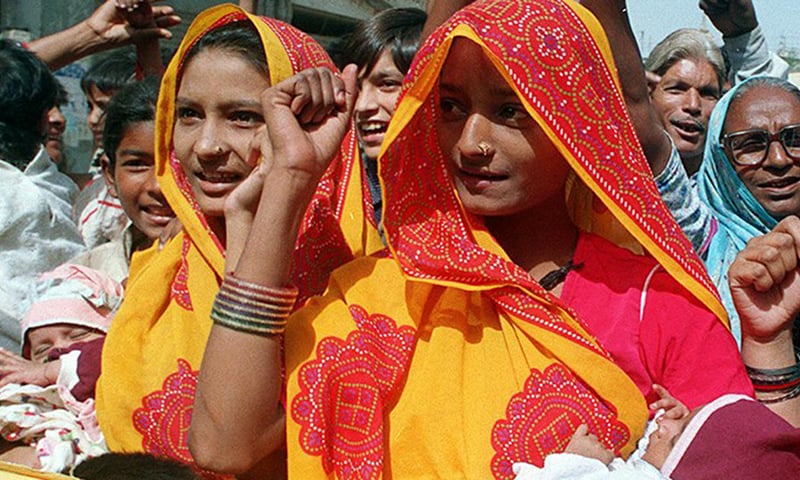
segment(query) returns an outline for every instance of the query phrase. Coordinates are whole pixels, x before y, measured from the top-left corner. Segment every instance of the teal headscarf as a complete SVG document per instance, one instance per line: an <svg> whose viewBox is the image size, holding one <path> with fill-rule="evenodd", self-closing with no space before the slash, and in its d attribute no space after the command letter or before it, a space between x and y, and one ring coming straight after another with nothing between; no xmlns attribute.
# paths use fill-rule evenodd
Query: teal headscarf
<svg viewBox="0 0 800 480"><path fill-rule="evenodd" d="M712 239L705 257L710 276L717 286L724 305L729 314L731 330L738 343L741 344L740 322L733 303L728 282L728 269L738 253L751 238L765 234L772 230L778 223L757 201L739 178L725 153L721 139L726 116L731 102L745 86L755 87L754 83L783 87L791 84L783 80L772 77L752 77L736 86L724 95L712 112L709 122L703 162L697 176L697 181L701 200L711 208L713 215L718 221L718 230Z"/></svg>

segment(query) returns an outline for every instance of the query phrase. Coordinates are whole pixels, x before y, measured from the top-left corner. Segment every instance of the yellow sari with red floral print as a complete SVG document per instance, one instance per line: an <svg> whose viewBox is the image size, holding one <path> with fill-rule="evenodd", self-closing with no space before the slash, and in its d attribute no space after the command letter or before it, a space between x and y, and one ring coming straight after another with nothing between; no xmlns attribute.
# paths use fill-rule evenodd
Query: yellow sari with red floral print
<svg viewBox="0 0 800 480"><path fill-rule="evenodd" d="M596 18L571 0L492 0L475 3L459 12L427 39L411 68L403 96L391 123L379 162L384 199L384 226L389 248L381 253L357 260L334 272L326 295L315 298L290 318L285 339L287 383L287 446L290 477L356 479L401 478L512 478L514 461L542 465L546 454L563 451L576 427L583 424L616 454L629 455L641 435L648 415L643 395L583 326L570 306L541 288L525 271L510 261L479 218L463 210L437 142L438 77L454 38L478 43L573 169L566 198L575 224L635 252L651 255L680 283L721 319L724 313L702 265L660 199L621 96L608 43Z"/></svg>
<svg viewBox="0 0 800 480"><path fill-rule="evenodd" d="M234 21L249 21L257 28L266 54L271 84L275 84L304 69L321 66L335 68L322 48L309 36L282 22L250 15L230 4L206 10L195 19L164 76L159 97L156 124L156 170L161 189L183 225L183 231L158 252L155 247L134 257L124 302L109 331L103 353L102 375L97 386L97 411L100 424L110 448L116 451L143 451L191 462L186 439L192 411L198 371L211 325L209 313L224 272L224 247L210 228L195 200L187 180L171 148L176 95L184 56L199 38L211 30ZM362 199L362 177L354 135L348 135L341 152L321 181L304 221L295 256L295 281L305 297L322 293L330 272L341 264L382 247L373 219L370 202Z"/></svg>

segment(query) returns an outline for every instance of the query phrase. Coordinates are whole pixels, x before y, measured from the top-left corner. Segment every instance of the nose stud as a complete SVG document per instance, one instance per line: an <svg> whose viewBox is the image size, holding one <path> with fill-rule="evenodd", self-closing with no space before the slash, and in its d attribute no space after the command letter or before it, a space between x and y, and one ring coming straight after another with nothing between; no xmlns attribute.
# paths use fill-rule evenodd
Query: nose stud
<svg viewBox="0 0 800 480"><path fill-rule="evenodd" d="M224 151L223 147L219 146L215 146L214 149L215 154L220 155L224 152Z"/></svg>
<svg viewBox="0 0 800 480"><path fill-rule="evenodd" d="M482 141L477 144L477 146L481 153L481 155L485 157L488 156L490 151L491 147L487 142L483 141Z"/></svg>

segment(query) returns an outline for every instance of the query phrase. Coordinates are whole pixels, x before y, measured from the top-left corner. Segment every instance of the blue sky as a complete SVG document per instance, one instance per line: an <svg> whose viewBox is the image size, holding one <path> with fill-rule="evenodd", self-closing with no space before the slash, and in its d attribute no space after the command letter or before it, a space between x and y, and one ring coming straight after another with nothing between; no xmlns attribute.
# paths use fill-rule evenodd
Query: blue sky
<svg viewBox="0 0 800 480"><path fill-rule="evenodd" d="M628 0L628 7L632 25L644 55L659 41L673 30L683 27L699 28L703 26L704 13L699 9L697 0ZM764 31L771 50L776 50L782 42L788 47L800 50L800 2L796 0L753 0L759 21ZM706 21L706 28L713 30L711 23Z"/></svg>

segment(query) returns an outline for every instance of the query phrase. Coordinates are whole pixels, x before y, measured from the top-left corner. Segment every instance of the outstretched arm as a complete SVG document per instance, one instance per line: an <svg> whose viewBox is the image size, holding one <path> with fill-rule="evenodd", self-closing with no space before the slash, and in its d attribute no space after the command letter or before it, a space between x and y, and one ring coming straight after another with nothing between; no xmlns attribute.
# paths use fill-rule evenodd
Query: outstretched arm
<svg viewBox="0 0 800 480"><path fill-rule="evenodd" d="M168 29L180 23L180 18L175 15L172 6L152 6L153 26L138 28L133 27L118 8L116 0L107 0L88 17L77 24L64 30L29 42L28 47L53 70L58 69L91 54L150 39L171 38L172 34Z"/></svg>
<svg viewBox="0 0 800 480"><path fill-rule="evenodd" d="M795 426L800 426L800 369L793 345L792 330L794 320L800 313L800 274L798 270L800 254L800 219L794 216L783 219L769 234L752 239L738 255L729 270L729 281L733 300L741 322L742 336L742 357L756 389L757 398Z"/></svg>
<svg viewBox="0 0 800 480"><path fill-rule="evenodd" d="M788 78L789 65L782 59L776 55L770 54L766 41L759 25L752 0L700 0L699 5L712 23L723 36L723 44L722 48L727 54L730 66L727 78L731 86L739 83L752 76L759 75L767 75L785 79Z"/></svg>
<svg viewBox="0 0 800 480"><path fill-rule="evenodd" d="M356 92L356 68L352 64L338 77L326 69L307 70L267 90L262 97L266 127L257 148L264 158L259 168L226 201L226 229L239 230L231 233L226 271L234 272L236 280L281 290L289 285L293 253L302 218L321 177L338 150L349 123ZM285 419L280 403L282 383L281 336L245 333L217 324L212 327L201 369L188 445L197 463L205 468L228 473L248 472L284 443Z"/></svg>
<svg viewBox="0 0 800 480"><path fill-rule="evenodd" d="M590 10L600 21L609 39L627 107L637 135L654 175L658 175L665 167L671 155L671 145L650 102L649 92L640 53L629 22L625 0L582 0L581 4Z"/></svg>

